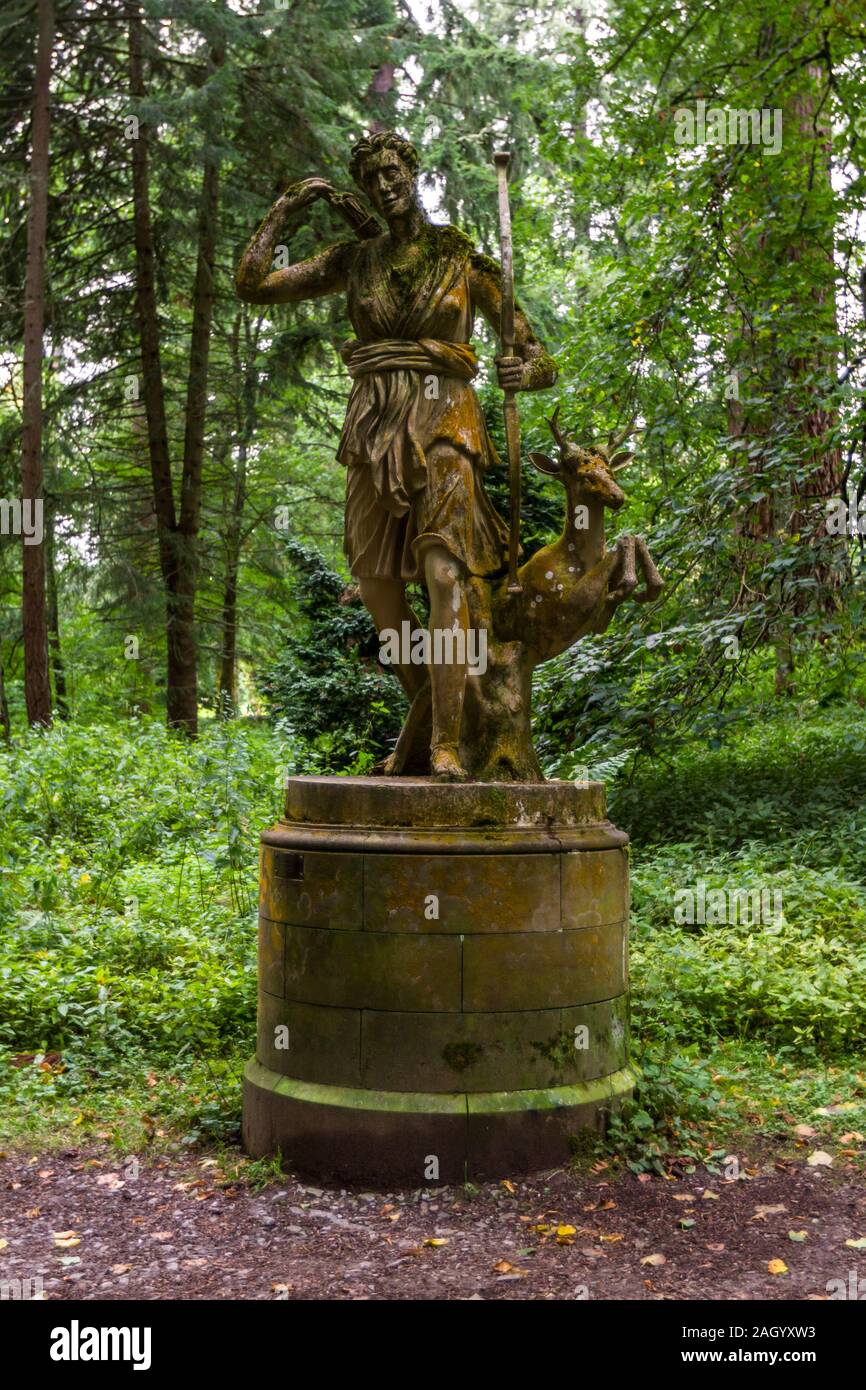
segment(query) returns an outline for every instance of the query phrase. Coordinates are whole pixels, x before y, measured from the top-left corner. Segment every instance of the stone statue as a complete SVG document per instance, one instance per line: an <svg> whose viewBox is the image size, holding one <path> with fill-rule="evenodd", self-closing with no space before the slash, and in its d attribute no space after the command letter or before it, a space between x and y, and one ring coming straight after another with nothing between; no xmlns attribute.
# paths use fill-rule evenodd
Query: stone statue
<svg viewBox="0 0 866 1390"><path fill-rule="evenodd" d="M479 362L469 342L478 312L500 333L503 306L502 269L455 227L431 224L418 200L416 148L395 133L378 133L361 140L351 152L350 173L388 229L384 231L356 198L315 177L292 186L277 200L243 253L237 275L238 294L254 304L290 303L345 292L355 336L340 349L353 383L336 457L348 468L344 552L379 633L406 634L427 663L408 659L406 642L393 666L411 704L394 752L381 769L388 775L431 775L435 781L543 781L530 733L532 670L586 634L604 631L621 601L655 599L662 583L643 541L628 535L606 550L603 512L625 501L612 473L631 457L615 453L621 438L604 447L579 448L565 438L555 412L551 425L558 447L557 461L531 454L534 465L563 482L567 503L564 533L517 570L518 585L507 583L509 530L484 491L483 474L496 457L473 386ZM342 214L358 236L284 269L270 270L283 222L319 197ZM550 388L557 368L519 306L514 306L513 351L496 358L499 385L506 393ZM407 582L424 581L430 600L429 634L425 634L406 599ZM467 653L481 648L485 659L470 670ZM637 594L637 569L644 571L645 588Z"/></svg>

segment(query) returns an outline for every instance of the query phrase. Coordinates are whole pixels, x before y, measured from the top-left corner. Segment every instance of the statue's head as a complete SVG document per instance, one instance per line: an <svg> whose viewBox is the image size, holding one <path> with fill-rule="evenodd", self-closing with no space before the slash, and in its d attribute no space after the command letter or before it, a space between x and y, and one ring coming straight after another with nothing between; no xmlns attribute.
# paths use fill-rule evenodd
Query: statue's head
<svg viewBox="0 0 866 1390"><path fill-rule="evenodd" d="M388 221L406 214L418 205L417 184L418 154L412 143L393 132L381 132L364 137L352 148L349 165L349 171L354 181L364 192L376 210Z"/></svg>

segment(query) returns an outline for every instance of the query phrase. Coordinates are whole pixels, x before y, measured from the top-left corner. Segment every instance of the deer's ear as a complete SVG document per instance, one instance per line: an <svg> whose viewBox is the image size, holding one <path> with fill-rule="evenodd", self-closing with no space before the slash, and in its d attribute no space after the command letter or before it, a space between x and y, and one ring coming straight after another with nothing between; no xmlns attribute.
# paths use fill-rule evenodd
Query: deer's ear
<svg viewBox="0 0 866 1390"><path fill-rule="evenodd" d="M617 471L623 468L633 459L634 455L632 451L626 450L615 454L611 461L609 466L611 471Z"/></svg>
<svg viewBox="0 0 866 1390"><path fill-rule="evenodd" d="M540 452L530 452L529 459L538 470L544 473L556 475L561 471L561 466L559 462Z"/></svg>

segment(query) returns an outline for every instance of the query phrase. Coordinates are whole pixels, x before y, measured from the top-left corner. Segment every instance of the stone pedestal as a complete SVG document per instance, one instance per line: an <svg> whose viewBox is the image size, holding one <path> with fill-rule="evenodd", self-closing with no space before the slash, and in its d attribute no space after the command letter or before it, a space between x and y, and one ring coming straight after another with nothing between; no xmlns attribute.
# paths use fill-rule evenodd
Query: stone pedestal
<svg viewBox="0 0 866 1390"><path fill-rule="evenodd" d="M582 1128L598 1129L634 1084L628 1068L627 965L628 892L627 837L606 820L602 785L502 783L437 784L423 778L298 777L288 782L285 818L262 835L257 1056L246 1068L243 1123L244 1144L255 1157L280 1151L289 1166L316 1176L382 1187L504 1176L559 1164L571 1154L570 1136Z"/></svg>

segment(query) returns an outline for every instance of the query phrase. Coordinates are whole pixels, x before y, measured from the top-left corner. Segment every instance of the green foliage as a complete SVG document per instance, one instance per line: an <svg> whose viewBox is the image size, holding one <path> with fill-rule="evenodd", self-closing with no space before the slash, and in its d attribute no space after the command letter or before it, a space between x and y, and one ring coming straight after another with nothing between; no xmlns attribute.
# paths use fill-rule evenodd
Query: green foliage
<svg viewBox="0 0 866 1390"><path fill-rule="evenodd" d="M826 1104L839 1090L826 1076L833 1067L855 1066L866 1050L866 1023L860 1003L866 989L866 820L862 790L866 771L866 721L858 704L825 715L816 709L787 712L730 736L722 750L708 750L695 740L666 762L642 763L630 781L622 768L609 790L613 816L632 834L630 974L639 1086L610 1133L614 1148L637 1169L660 1169L670 1151L706 1161L708 1132L725 1136L745 1101L753 1110L770 1084L798 1115L811 1077L811 1104ZM722 922L677 921L676 906L684 890L696 891L700 882L709 890L762 892L781 895L778 920L742 921L728 909ZM720 1067L743 1078L741 1086L719 1084ZM772 1055L786 1060L786 1076L773 1075Z"/></svg>
<svg viewBox="0 0 866 1390"><path fill-rule="evenodd" d="M604 1141L604 1148L625 1160L633 1171L665 1172L670 1153L693 1160L720 1156L707 1147L707 1128L718 1118L721 1095L712 1079L710 1067L695 1045L673 1053L669 1049L651 1045L641 1047L634 1063L637 1079L634 1093L612 1117Z"/></svg>
<svg viewBox="0 0 866 1390"><path fill-rule="evenodd" d="M347 587L341 577L328 567L317 550L290 540L286 547L297 578L295 593L298 615L290 630L279 635L279 655L260 684L282 726L304 738L315 764L323 771L364 773L388 751L388 741L396 738L407 704L395 677L382 670L377 663L379 644L375 628L355 589Z"/></svg>
<svg viewBox="0 0 866 1390"><path fill-rule="evenodd" d="M92 1067L110 1072L146 1054L153 1065L175 1064L179 1059L223 1056L249 1034L255 1010L255 932L257 835L278 810L278 764L296 764L293 746L254 727L212 725L195 747L144 719L124 726L63 727L33 734L0 762L0 803L3 831L0 847L0 927L2 934L0 1041L6 1053L60 1051L65 1063L64 1089L86 1086Z"/></svg>

